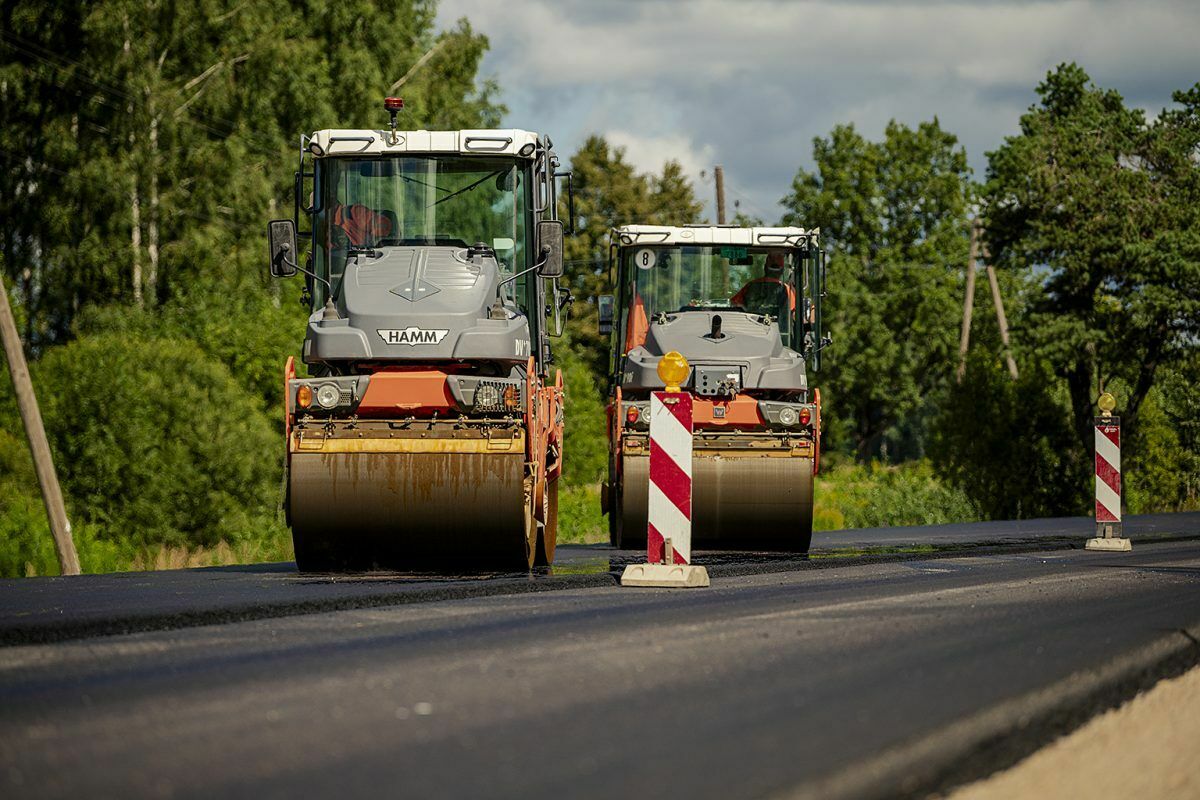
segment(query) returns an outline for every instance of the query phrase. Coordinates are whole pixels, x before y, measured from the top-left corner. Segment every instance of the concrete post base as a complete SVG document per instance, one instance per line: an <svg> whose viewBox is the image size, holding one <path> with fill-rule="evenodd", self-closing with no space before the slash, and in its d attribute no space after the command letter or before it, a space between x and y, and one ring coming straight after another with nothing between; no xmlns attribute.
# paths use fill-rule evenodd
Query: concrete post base
<svg viewBox="0 0 1200 800"><path fill-rule="evenodd" d="M1112 537L1110 538L1093 538L1086 541L1085 549L1098 551L1127 552L1132 550L1131 541L1127 538Z"/></svg>
<svg viewBox="0 0 1200 800"><path fill-rule="evenodd" d="M693 588L706 587L710 585L708 574L704 566L681 564L656 564L644 563L627 565L621 579L622 586L672 588Z"/></svg>

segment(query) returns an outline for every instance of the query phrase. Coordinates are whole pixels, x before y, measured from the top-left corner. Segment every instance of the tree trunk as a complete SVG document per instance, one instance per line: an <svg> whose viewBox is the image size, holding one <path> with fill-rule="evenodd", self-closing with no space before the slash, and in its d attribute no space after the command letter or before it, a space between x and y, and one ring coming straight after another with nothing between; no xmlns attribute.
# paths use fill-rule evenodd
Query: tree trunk
<svg viewBox="0 0 1200 800"><path fill-rule="evenodd" d="M1094 359L1090 353L1072 367L1066 375L1071 402L1073 422L1081 449L1073 461L1086 461L1092 452L1094 445L1094 389L1093 385Z"/></svg>
<svg viewBox="0 0 1200 800"><path fill-rule="evenodd" d="M141 211L136 164L134 159L130 185L131 235L131 278L134 301L139 307L143 307L141 252ZM129 151L131 155L136 155L136 144L133 100L131 98L127 105L127 112L130 131L128 139ZM123 44L123 52L126 59L131 57L131 45L128 16L126 14L124 21L126 37Z"/></svg>
<svg viewBox="0 0 1200 800"><path fill-rule="evenodd" d="M141 217L140 198L138 192L136 173L131 178L130 195L131 217L132 282L134 301L138 307L143 307L142 282L142 269L140 257L141 245ZM134 137L131 135L131 144Z"/></svg>
<svg viewBox="0 0 1200 800"><path fill-rule="evenodd" d="M157 290L159 255L159 232L158 223L159 207L158 182L158 118L152 115L149 130L149 200L147 256L150 264L146 280L146 288L152 305L157 303Z"/></svg>

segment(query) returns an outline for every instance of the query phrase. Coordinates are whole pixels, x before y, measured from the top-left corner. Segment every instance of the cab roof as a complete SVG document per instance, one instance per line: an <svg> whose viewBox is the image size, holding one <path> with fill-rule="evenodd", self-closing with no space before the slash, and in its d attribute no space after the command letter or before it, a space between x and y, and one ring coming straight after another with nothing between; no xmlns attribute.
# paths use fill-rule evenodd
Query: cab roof
<svg viewBox="0 0 1200 800"><path fill-rule="evenodd" d="M662 226L656 225L625 225L613 229L613 238L623 245L644 244L690 244L699 245L798 246L817 241L820 233L819 229L805 229L797 227L760 227L746 228L731 226L711 225Z"/></svg>
<svg viewBox="0 0 1200 800"><path fill-rule="evenodd" d="M390 129L324 129L311 134L309 141L318 145L324 156L358 156L445 153L457 153L465 155L501 155L532 158L538 145L538 134L518 129L473 129L450 131L396 131L394 145ZM521 148L527 148L527 155L521 156Z"/></svg>

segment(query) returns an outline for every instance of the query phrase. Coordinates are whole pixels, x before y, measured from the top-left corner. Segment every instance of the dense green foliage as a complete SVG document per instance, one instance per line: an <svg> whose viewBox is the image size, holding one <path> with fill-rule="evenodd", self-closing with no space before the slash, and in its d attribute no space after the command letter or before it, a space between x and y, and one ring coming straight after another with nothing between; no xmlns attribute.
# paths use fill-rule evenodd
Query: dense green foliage
<svg viewBox="0 0 1200 800"><path fill-rule="evenodd" d="M0 270L11 290L84 567L89 571L287 557L290 539L280 517L282 364L301 339L300 281L271 282L264 273L264 221L292 213L296 137L302 130L377 124L381 95L404 94L406 126L435 128L488 127L503 119L496 86L478 75L487 40L464 19L447 31L435 30L435 0L153 3L125 0L57 4L0 0ZM1127 503L1133 512L1195 507L1200 487L1200 166L1200 85L1176 95L1176 105L1150 120L1071 64L1048 75L1017 134L991 155L985 183L976 184L956 137L935 120L911 127L893 122L875 142L847 124L814 141L812 169L800 169L784 202L783 223L821 228L831 256L826 323L835 340L816 379L825 399L825 468L818 482L817 527L835 528L1088 513L1090 484L1090 417L1101 382L1119 395L1127 433ZM568 390L567 442L560 508L563 541L607 538L597 499L606 468L605 404L607 344L596 332L595 295L610 292L608 233L613 224L701 222L702 205L677 162L640 174L624 151L593 135L572 155L578 228L565 254L575 301L567 333L554 350ZM0 379L0 575L55 572L54 554L9 382ZM966 380L954 380L970 221L981 216L1009 315L1021 379L1009 380L984 281L980 281Z"/></svg>
<svg viewBox="0 0 1200 800"><path fill-rule="evenodd" d="M820 230L832 252L826 320L835 340L819 382L827 387L827 447L852 447L859 459L920 457L924 427L954 370L962 289L959 269L966 261L973 188L964 150L935 121L912 129L892 122L880 143L866 141L852 126L838 126L827 139L818 139L814 146L815 172L800 170L784 203L788 210L783 222Z"/></svg>
<svg viewBox="0 0 1200 800"><path fill-rule="evenodd" d="M1040 291L1031 298L1023 332L1024 346L1064 382L1076 441L1062 452L1069 473L1085 477L1090 471L1095 399L1103 387L1116 389L1132 459L1127 463L1133 476L1163 455L1147 438L1159 436L1158 445L1169 446L1156 432L1156 420L1141 424L1141 413L1160 376L1181 371L1195 381L1195 353L1200 327L1200 85L1174 96L1177 105L1148 123L1142 111L1126 107L1118 92L1095 87L1082 69L1073 64L1060 66L1037 89L1041 101L1021 118L1021 131L991 155L984 193L987 239L997 264L1014 269L1034 267L1042 271Z"/></svg>
<svg viewBox="0 0 1200 800"><path fill-rule="evenodd" d="M297 348L304 322L298 282L271 283L263 266L265 220L291 214L297 135L320 127L377 124L380 98L403 79L407 125L434 128L484 127L497 124L504 110L491 99L495 88L476 74L487 43L465 20L443 33L434 29L436 2L204 2L187 6L130 0L49 6L19 0L0 3L0 210L0 265L13 297L85 570L152 564L166 545L211 552L215 545L265 557L287 557L287 535L279 518L282 361ZM0 573L53 572L53 556L7 379L0 383L3 470L0 474Z"/></svg>

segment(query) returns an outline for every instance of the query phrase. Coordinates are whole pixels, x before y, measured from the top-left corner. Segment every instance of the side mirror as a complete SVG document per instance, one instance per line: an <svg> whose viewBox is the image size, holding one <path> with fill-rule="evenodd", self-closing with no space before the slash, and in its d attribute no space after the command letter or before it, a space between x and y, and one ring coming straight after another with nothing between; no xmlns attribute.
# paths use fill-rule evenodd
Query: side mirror
<svg viewBox="0 0 1200 800"><path fill-rule="evenodd" d="M597 302L599 322L599 333L603 335L610 334L613 327L614 305L614 295L598 295Z"/></svg>
<svg viewBox="0 0 1200 800"><path fill-rule="evenodd" d="M270 273L273 277L280 278L294 276L298 270L296 259L296 232L293 220L270 220L268 229L269 247L269 263Z"/></svg>
<svg viewBox="0 0 1200 800"><path fill-rule="evenodd" d="M564 272L563 250L564 244L564 237L562 221L556 220L545 220L538 223L537 232L541 258L538 273L542 278L557 278L562 276Z"/></svg>

